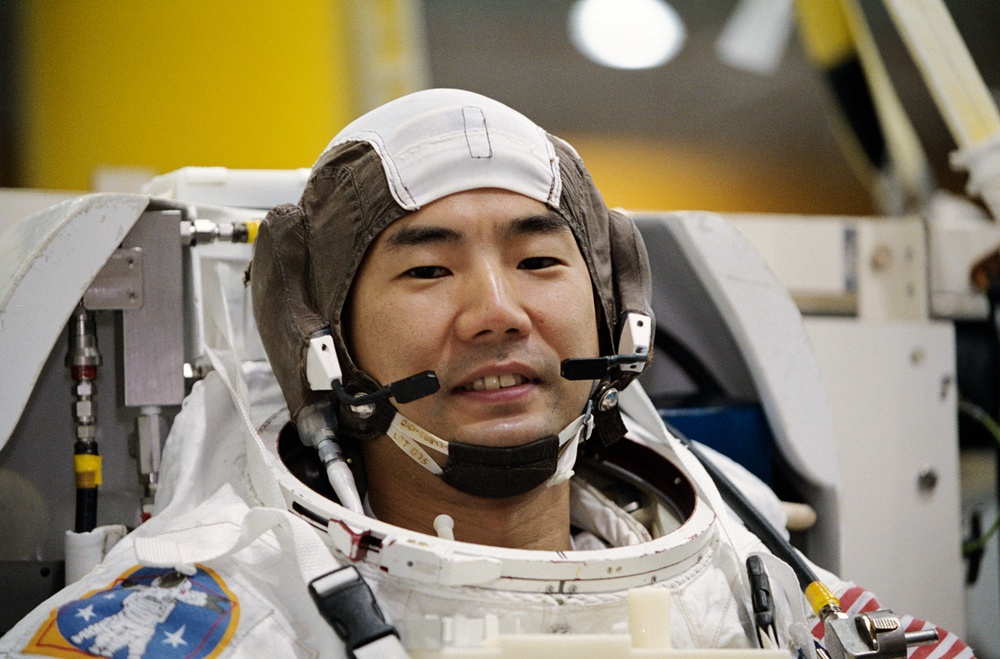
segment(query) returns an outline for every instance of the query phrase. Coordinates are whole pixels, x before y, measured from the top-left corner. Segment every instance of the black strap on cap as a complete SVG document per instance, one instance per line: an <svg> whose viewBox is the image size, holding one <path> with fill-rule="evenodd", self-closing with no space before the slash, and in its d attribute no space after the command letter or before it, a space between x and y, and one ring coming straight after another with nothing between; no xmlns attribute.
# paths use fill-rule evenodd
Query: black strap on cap
<svg viewBox="0 0 1000 659"><path fill-rule="evenodd" d="M390 635L398 637L397 630L386 622L372 592L355 567L347 566L318 577L309 583L309 591L320 612L346 645L353 657L354 651Z"/></svg>

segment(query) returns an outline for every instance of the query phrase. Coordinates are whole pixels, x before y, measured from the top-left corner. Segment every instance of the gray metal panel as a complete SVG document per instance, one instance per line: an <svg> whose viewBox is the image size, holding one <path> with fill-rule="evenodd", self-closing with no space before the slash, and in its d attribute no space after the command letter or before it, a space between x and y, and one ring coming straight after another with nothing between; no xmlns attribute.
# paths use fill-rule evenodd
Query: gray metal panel
<svg viewBox="0 0 1000 659"><path fill-rule="evenodd" d="M129 407L179 405L184 397L183 366L184 362L183 290L182 250L179 225L181 212L172 211L151 211L144 213L122 243L125 248L140 247L143 254L143 304L139 309L123 310L125 404Z"/></svg>
<svg viewBox="0 0 1000 659"><path fill-rule="evenodd" d="M648 250L653 282L653 307L657 324L671 333L691 351L717 380L727 395L747 401L759 401L759 396L743 357L719 310L711 301L708 293L679 246L669 224L662 219L670 214L635 215L635 220ZM678 395L694 393L692 384L684 372L661 355L654 358L653 365L641 378L644 387L654 400L663 395Z"/></svg>

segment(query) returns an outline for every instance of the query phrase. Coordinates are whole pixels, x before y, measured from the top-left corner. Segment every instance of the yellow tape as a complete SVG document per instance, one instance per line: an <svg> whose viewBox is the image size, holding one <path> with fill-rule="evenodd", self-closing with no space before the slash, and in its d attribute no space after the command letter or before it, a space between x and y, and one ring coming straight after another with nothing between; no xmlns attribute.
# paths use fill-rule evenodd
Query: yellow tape
<svg viewBox="0 0 1000 659"><path fill-rule="evenodd" d="M256 239L261 221L259 220L252 220L244 222L244 226L246 227L248 233L247 242L252 245Z"/></svg>
<svg viewBox="0 0 1000 659"><path fill-rule="evenodd" d="M814 581L806 587L805 594L808 601L817 615L827 606L833 605L839 608L840 604L839 599L822 583L818 581Z"/></svg>
<svg viewBox="0 0 1000 659"><path fill-rule="evenodd" d="M839 0L796 0L795 6L799 32L806 51L812 61L824 68L831 68L841 63L855 52L855 43L844 10Z"/></svg>
<svg viewBox="0 0 1000 659"><path fill-rule="evenodd" d="M101 456L97 455L84 454L74 456L74 469L76 476L76 484L77 488L94 488L102 484Z"/></svg>

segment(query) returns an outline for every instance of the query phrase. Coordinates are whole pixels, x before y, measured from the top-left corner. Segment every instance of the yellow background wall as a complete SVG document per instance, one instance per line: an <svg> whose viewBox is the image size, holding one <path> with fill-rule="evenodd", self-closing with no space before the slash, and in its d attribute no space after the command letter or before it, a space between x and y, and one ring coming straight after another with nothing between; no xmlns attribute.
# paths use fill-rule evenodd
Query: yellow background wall
<svg viewBox="0 0 1000 659"><path fill-rule="evenodd" d="M875 213L869 189L845 167L823 167L824 163L807 153L789 152L778 149L749 151L724 144L688 143L663 139L643 139L591 134L587 135L562 135L576 148L609 205L636 210L709 210L723 212L771 212L805 214L839 214L862 215Z"/></svg>
<svg viewBox="0 0 1000 659"><path fill-rule="evenodd" d="M142 166L161 173L187 165L225 166L236 168L288 168L310 166L330 137L353 116L348 45L342 0L298 0L288 3L248 0L236 4L185 0L139 2L51 0L25 4L26 99L25 184L31 188L88 189L95 166Z"/></svg>

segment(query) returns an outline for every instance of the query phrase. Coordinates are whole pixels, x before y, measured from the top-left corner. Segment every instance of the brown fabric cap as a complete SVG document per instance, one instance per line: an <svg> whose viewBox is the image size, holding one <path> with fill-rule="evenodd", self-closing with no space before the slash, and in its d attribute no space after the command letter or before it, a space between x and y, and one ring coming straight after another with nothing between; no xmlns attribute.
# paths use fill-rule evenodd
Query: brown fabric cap
<svg viewBox="0 0 1000 659"><path fill-rule="evenodd" d="M392 197L380 157L367 142L350 142L331 148L316 165L299 204L274 208L262 223L256 244L250 278L254 312L261 337L293 419L302 407L330 394L310 390L304 374L304 353L311 334L327 326L332 334L344 374L344 387L353 393L373 391L379 385L356 367L347 349L343 332L342 314L355 275L370 244L384 228L407 213ZM652 317L649 261L641 238L631 218L608 209L577 153L564 141L549 135L559 160L562 191L557 211L567 220L590 272L599 314L599 334L603 355L616 353L617 327L626 312L635 311ZM340 434L362 438L383 434L395 410L387 403L380 403L373 417L363 420L342 405L339 412ZM616 408L606 412L595 412L596 434L604 444L622 437L625 430ZM599 388L624 388L637 374L623 371Z"/></svg>

